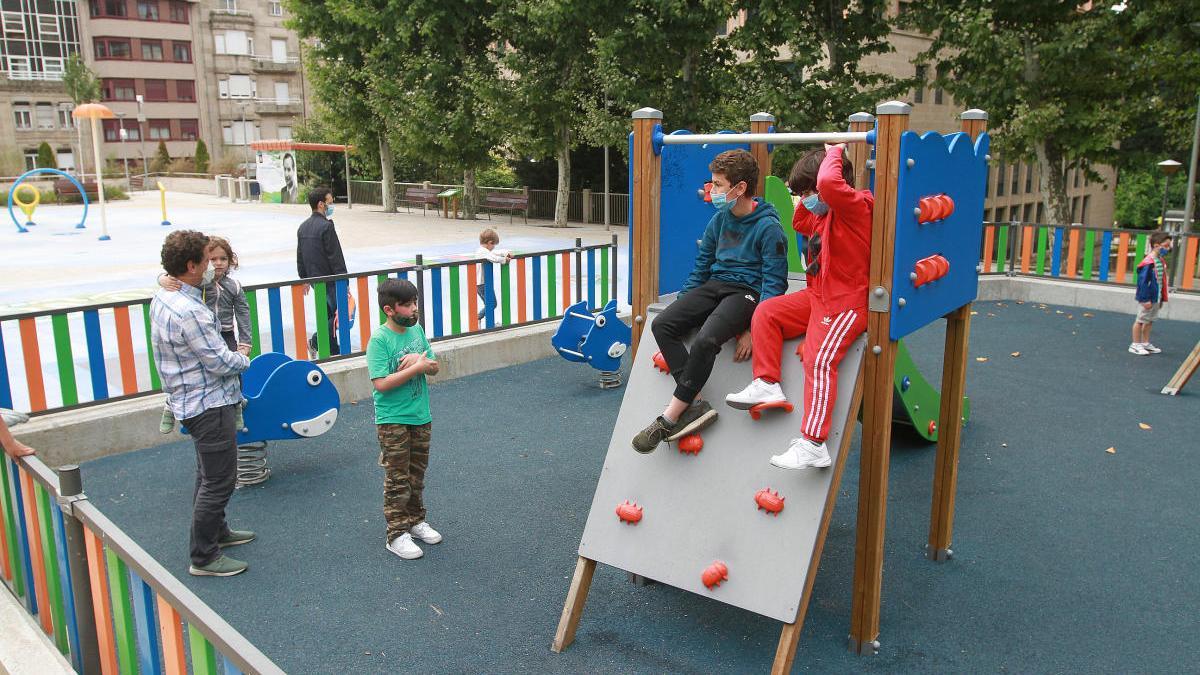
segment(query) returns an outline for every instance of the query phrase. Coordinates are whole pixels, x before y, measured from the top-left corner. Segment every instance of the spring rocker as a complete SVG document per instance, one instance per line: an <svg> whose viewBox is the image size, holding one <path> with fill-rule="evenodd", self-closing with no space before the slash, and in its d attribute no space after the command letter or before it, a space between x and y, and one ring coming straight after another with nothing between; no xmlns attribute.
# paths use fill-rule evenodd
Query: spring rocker
<svg viewBox="0 0 1200 675"><path fill-rule="evenodd" d="M243 427L237 434L238 452L237 487L258 484L267 480L272 472L266 461L268 442L274 440L295 440L319 436L329 431L335 424L340 408L340 398L337 390L319 366L307 361L299 361L279 352L268 352L255 357L242 375L242 388L245 404L243 411Z"/></svg>
<svg viewBox="0 0 1200 675"><path fill-rule="evenodd" d="M962 133L908 132L910 105L895 100L877 106L875 115L853 114L848 132L778 133L766 112L750 117L750 133L695 134L685 131L663 132L661 111L645 108L633 112L631 143L631 276L633 365L581 540L577 561L551 649L559 653L573 643L597 562L774 619L783 623L771 672L790 672L859 414L862 420L858 509L848 650L864 655L878 652L889 457L895 400L924 385L900 339L941 318L947 319L941 394L923 401L938 441L926 557L939 563L950 560L958 455L966 402L964 396L971 303L976 298L989 143L985 111L962 112ZM846 143L859 186L871 185L874 198L866 333L855 339L840 367L828 446L833 463L829 468L786 471L769 466L764 448L784 448L798 425L794 414L742 415L721 413L721 420L678 451L634 452L628 444L651 410L668 398L675 382L655 370L653 333L645 330L659 313L661 297L679 290L693 262L683 246L698 239L713 210L696 191L707 179L707 164L719 152L740 146L755 155L762 178L769 174L772 146L786 144ZM710 401L751 378L750 368L721 355L702 393ZM783 344L784 390L799 391L805 374L790 341ZM763 196L765 177L750 192Z"/></svg>
<svg viewBox="0 0 1200 675"><path fill-rule="evenodd" d="M586 363L600 372L599 387L606 389L621 386L620 362L631 341L632 329L617 318L617 300L611 299L599 313L593 315L585 299L567 308L557 330L550 341L560 356L569 361Z"/></svg>

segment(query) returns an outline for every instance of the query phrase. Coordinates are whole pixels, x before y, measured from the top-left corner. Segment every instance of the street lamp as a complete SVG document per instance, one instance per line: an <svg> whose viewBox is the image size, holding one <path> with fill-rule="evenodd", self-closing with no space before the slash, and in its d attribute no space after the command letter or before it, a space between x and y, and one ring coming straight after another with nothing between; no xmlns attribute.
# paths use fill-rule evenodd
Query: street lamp
<svg viewBox="0 0 1200 675"><path fill-rule="evenodd" d="M142 163L143 175L143 183L148 171L148 166L146 158L145 145L145 132L143 128L143 123L147 120L142 107L144 100L144 96L138 93L135 97L138 110L137 116Z"/></svg>
<svg viewBox="0 0 1200 675"><path fill-rule="evenodd" d="M1164 175L1164 189L1161 212L1161 218L1160 223L1165 230L1166 227L1166 215L1168 199L1168 192L1169 180L1172 174L1176 173L1182 166L1180 162L1171 159L1167 159L1158 163L1157 165Z"/></svg>
<svg viewBox="0 0 1200 675"><path fill-rule="evenodd" d="M127 131L124 125L124 118L127 113L119 112L117 114L119 121L119 137L121 144L121 152L124 165L125 181L128 190L130 184L129 180L129 176L127 152L124 146L127 139Z"/></svg>

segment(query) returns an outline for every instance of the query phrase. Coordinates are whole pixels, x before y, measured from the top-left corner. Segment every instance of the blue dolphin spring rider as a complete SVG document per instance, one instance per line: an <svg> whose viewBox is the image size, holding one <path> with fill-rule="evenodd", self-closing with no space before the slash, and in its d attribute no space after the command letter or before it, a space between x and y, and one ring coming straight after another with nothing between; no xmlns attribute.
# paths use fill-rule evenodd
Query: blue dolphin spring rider
<svg viewBox="0 0 1200 675"><path fill-rule="evenodd" d="M581 301L567 308L558 329L552 338L551 343L558 353L568 361L583 362L600 371L600 388L614 388L621 385L620 368L621 358L631 344L632 332L630 327L617 318L617 303L614 299L609 301L601 311L594 315L590 312L586 301Z"/></svg>

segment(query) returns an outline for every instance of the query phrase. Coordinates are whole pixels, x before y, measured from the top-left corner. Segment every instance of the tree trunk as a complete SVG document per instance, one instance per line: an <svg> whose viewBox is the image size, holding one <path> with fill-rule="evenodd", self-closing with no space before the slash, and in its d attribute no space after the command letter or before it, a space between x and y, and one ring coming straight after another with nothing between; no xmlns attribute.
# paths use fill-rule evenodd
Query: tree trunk
<svg viewBox="0 0 1200 675"><path fill-rule="evenodd" d="M464 171L463 181L464 185L463 205L464 215L464 219L473 221L476 217L476 208L478 187L476 183L476 172L474 168L469 168Z"/></svg>
<svg viewBox="0 0 1200 675"><path fill-rule="evenodd" d="M385 133L379 133L379 148L381 164L381 174L382 202L383 210L388 213L394 213L396 209L394 190L393 158L391 149Z"/></svg>
<svg viewBox="0 0 1200 675"><path fill-rule="evenodd" d="M558 165L558 178L554 224L555 227L566 227L567 223L570 192L570 129L564 125L558 130L559 136L559 148L557 153Z"/></svg>
<svg viewBox="0 0 1200 675"><path fill-rule="evenodd" d="M1066 193L1066 165L1061 148L1051 139L1041 139L1036 144L1036 150L1041 168L1040 186L1051 224L1069 224L1071 219L1069 203Z"/></svg>

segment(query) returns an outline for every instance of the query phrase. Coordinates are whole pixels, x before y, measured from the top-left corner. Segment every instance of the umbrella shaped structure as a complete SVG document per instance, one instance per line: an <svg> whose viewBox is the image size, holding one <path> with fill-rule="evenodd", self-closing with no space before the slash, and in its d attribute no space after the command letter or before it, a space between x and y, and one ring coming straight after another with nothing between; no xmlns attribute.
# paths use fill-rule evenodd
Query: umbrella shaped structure
<svg viewBox="0 0 1200 675"><path fill-rule="evenodd" d="M97 103L84 103L76 107L71 114L74 119L89 119L91 123L92 141L97 180L97 192L100 204L101 222L102 227L100 241L107 241L111 239L107 232L106 209L102 172L104 168L100 160L98 120L115 118L113 111L103 104Z"/></svg>

